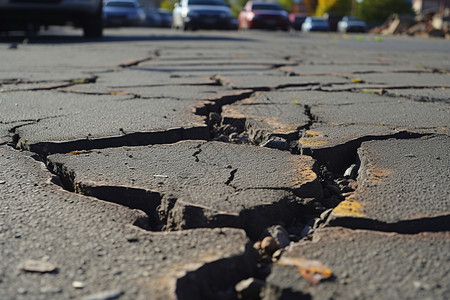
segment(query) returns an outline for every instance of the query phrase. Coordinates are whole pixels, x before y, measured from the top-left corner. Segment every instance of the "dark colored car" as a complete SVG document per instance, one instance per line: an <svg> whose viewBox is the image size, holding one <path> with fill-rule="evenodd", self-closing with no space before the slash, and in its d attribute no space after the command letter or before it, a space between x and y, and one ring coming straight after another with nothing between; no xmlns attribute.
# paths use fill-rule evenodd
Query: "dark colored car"
<svg viewBox="0 0 450 300"><path fill-rule="evenodd" d="M322 16L328 23L330 28L329 31L337 31L337 26L338 22L342 19L342 15L335 13L326 13Z"/></svg>
<svg viewBox="0 0 450 300"><path fill-rule="evenodd" d="M338 23L338 31L341 32L367 32L367 27L366 23L362 20L356 17L352 17L346 16Z"/></svg>
<svg viewBox="0 0 450 300"><path fill-rule="evenodd" d="M291 13L290 15L289 13L289 18L291 26L292 29L297 30L301 30L301 27L304 22L308 16L307 14L303 13Z"/></svg>
<svg viewBox="0 0 450 300"><path fill-rule="evenodd" d="M130 26L139 26L143 25L146 17L144 12L137 0L108 0L104 2L103 13L103 18L105 26L109 27Z"/></svg>
<svg viewBox="0 0 450 300"><path fill-rule="evenodd" d="M151 9L147 10L146 15L146 20L144 24L149 27L161 27L170 28L172 25L172 12L169 11L164 9L159 9L153 8L155 9Z"/></svg>
<svg viewBox="0 0 450 300"><path fill-rule="evenodd" d="M302 25L302 31L306 32L315 31L330 31L330 28L328 23L325 19L317 17L307 17L305 21Z"/></svg>
<svg viewBox="0 0 450 300"><path fill-rule="evenodd" d="M193 30L200 29L232 29L234 28L232 12L228 4L222 0L182 0L178 3L176 3L173 12L173 16L172 27L185 30L189 29Z"/></svg>
<svg viewBox="0 0 450 300"><path fill-rule="evenodd" d="M238 17L238 23L239 29L270 29L274 30L279 29L287 31L290 27L289 14L281 6L276 3L266 2L256 2L250 1L246 3L243 9L240 13Z"/></svg>
<svg viewBox="0 0 450 300"><path fill-rule="evenodd" d="M157 12L160 18L160 20L159 27L163 27L170 28L172 25L172 12L169 11L164 9L158 9L158 11Z"/></svg>
<svg viewBox="0 0 450 300"><path fill-rule="evenodd" d="M76 27L82 27L85 37L101 37L103 32L102 13L102 0L81 1L67 0L0 0L0 32L6 32L16 30L26 31L29 33L36 33L43 28L53 25L66 25L70 24Z"/></svg>

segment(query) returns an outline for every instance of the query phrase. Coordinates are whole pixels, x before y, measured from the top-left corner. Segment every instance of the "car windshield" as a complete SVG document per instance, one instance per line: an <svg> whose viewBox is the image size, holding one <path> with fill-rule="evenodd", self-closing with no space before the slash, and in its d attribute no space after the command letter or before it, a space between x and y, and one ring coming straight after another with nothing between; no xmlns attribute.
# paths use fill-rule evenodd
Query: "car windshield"
<svg viewBox="0 0 450 300"><path fill-rule="evenodd" d="M348 19L347 17L348 21L360 21L362 20L356 17L348 17Z"/></svg>
<svg viewBox="0 0 450 300"><path fill-rule="evenodd" d="M226 2L219 0L189 0L188 5L200 5L217 6L228 6Z"/></svg>
<svg viewBox="0 0 450 300"><path fill-rule="evenodd" d="M327 24L327 21L323 19L319 18L311 18L311 23L320 24Z"/></svg>
<svg viewBox="0 0 450 300"><path fill-rule="evenodd" d="M267 3L263 3L261 4L254 4L252 7L253 10L281 10L283 9L279 6L275 4Z"/></svg>
<svg viewBox="0 0 450 300"><path fill-rule="evenodd" d="M135 8L135 4L131 2L122 2L116 1L118 2L108 2L107 1L106 6L111 7L116 7L131 8Z"/></svg>

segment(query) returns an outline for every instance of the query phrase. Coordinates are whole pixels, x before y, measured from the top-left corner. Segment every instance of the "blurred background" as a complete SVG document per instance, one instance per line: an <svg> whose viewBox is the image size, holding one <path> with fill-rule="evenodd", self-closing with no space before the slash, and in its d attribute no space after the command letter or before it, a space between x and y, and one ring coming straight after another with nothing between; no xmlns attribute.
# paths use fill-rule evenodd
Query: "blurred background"
<svg viewBox="0 0 450 300"><path fill-rule="evenodd" d="M315 31L368 32L391 34L400 33L415 35L423 34L440 37L449 37L450 0L288 0L266 1L230 0L187 0L116 0L0 0L0 32L4 35L15 30L21 30L29 34L35 34L53 25L69 25L83 29L85 37L102 37L103 28L114 28L127 26L144 27L174 28L187 30L208 29L253 29ZM260 3L273 4L268 6Z"/></svg>

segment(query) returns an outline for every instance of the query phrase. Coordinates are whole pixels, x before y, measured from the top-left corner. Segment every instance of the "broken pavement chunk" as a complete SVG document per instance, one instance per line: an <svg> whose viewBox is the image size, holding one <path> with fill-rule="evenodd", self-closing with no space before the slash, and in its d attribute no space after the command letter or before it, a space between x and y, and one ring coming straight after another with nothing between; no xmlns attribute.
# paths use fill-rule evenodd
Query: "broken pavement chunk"
<svg viewBox="0 0 450 300"><path fill-rule="evenodd" d="M392 139L381 141L364 142L358 150L361 162L358 179L358 188L355 193L337 206L333 211L328 220L328 226L343 226L351 228L370 229L408 233L415 233L423 231L430 231L449 230L450 210L450 198L447 192L449 184L450 172L449 136L434 136L418 139L400 140ZM405 151L414 151L414 159L404 155Z"/></svg>
<svg viewBox="0 0 450 300"><path fill-rule="evenodd" d="M312 299L391 299L395 298L434 299L445 299L450 291L448 284L450 277L448 269L449 252L441 250L450 248L450 232L430 233L422 233L415 235L404 235L393 233L382 233L374 231L354 230L339 228L329 228L316 231L312 243L298 243L290 246L278 263L273 266L272 272L266 280L267 294L274 292L278 294L287 290L309 294ZM293 267L302 264L298 261L299 257L320 261L333 271L333 280L326 280L317 285L312 285ZM414 288L416 286L424 286L428 284L431 288L427 289ZM263 299L280 299L272 296ZM422 284L413 284L418 281ZM291 267L282 266L281 263Z"/></svg>
<svg viewBox="0 0 450 300"><path fill-rule="evenodd" d="M89 156L67 155L58 154L49 156L49 167L59 174L77 192L142 210L152 217L157 214L166 229L175 230L202 227L234 227L245 228L252 237L256 240L264 228L279 222L288 222L304 208L302 198L321 198L322 189L316 174L317 165L311 157L296 155L269 148L201 141L185 141L167 145L155 145L151 147L128 147L105 149L100 152L92 152ZM132 170L127 167L131 163L140 167ZM166 176L162 178L154 174ZM88 167L95 165L96 169Z"/></svg>

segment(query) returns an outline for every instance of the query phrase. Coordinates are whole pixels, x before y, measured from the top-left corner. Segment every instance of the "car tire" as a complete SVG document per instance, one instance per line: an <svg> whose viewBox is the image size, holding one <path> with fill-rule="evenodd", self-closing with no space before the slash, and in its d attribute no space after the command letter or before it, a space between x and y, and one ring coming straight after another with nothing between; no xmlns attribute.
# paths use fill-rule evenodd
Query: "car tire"
<svg viewBox="0 0 450 300"><path fill-rule="evenodd" d="M103 30L102 9L102 4L100 4L98 9L96 13L87 17L83 27L84 37L87 38L101 38L103 35Z"/></svg>

